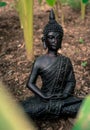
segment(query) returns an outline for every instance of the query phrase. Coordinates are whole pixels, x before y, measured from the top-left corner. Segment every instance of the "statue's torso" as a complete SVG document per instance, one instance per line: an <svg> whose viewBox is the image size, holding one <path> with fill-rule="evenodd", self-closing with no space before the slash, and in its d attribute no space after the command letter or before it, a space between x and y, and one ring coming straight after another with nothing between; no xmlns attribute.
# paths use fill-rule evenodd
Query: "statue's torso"
<svg viewBox="0 0 90 130"><path fill-rule="evenodd" d="M55 94L59 94L62 93L63 90L65 85L65 80L67 71L66 66L67 68L67 58L61 55L59 55L56 57L48 57L47 55L43 55L45 56L42 56L40 60L41 60L39 69L39 73L42 79L43 84L41 90L41 91L47 95Z"/></svg>
<svg viewBox="0 0 90 130"><path fill-rule="evenodd" d="M61 114L61 115L65 113L69 114L76 113L79 107L82 100L75 97L71 95L64 99L60 99L61 94L65 94L63 93L66 88L67 91L69 87L70 88L74 87L72 83L76 82L75 81L73 74L71 70L72 70L72 66L70 62L69 58L65 57L61 55L59 55L55 58L50 59L52 58L49 57L48 59L47 54L36 59L35 66L36 67L35 72L37 72L38 73L36 77L38 76L38 74L41 76L43 84L41 90L43 94L47 97L53 95L55 95L55 96L51 98L47 101L46 101L42 98L36 95L32 97L24 103L24 107L27 113L28 111L33 117L36 116L38 117L41 116L45 115L46 117L49 116L53 116L53 115L57 117ZM68 81L69 83L67 86ZM68 80L67 79L68 76ZM71 80L71 84L70 82ZM68 92L70 92L69 90ZM65 92L66 94L66 91ZM56 96L56 99L55 97Z"/></svg>

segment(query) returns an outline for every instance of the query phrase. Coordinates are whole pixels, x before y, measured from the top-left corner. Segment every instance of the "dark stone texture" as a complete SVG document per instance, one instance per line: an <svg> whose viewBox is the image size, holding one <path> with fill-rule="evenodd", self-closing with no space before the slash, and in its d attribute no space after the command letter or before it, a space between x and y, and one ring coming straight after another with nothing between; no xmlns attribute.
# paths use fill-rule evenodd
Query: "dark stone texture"
<svg viewBox="0 0 90 130"><path fill-rule="evenodd" d="M31 97L21 103L24 108L25 112L33 118L38 118L39 116L39 119L43 118L45 119L65 117L75 117L80 107L80 105L82 101L83 100L74 96L74 90L76 83L75 76L73 71L73 67L71 62L69 58L64 56L60 54L58 54L58 49L62 48L61 47L62 40L63 36L63 30L61 26L56 22L53 10L51 10L48 24L45 26L44 31L44 35L42 39L45 49L47 48L47 54L45 54L39 57L35 60L31 74L27 84L27 87L34 92L35 96ZM40 90L38 86L36 86L36 81L39 75L40 77L41 75L42 82L42 86Z"/></svg>

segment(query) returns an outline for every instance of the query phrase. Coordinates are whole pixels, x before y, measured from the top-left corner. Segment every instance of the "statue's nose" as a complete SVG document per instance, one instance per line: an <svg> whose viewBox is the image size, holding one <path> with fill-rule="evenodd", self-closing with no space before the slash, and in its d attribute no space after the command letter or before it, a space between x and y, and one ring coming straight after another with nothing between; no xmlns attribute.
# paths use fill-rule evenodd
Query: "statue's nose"
<svg viewBox="0 0 90 130"><path fill-rule="evenodd" d="M57 41L54 37L52 40L53 43L56 43Z"/></svg>

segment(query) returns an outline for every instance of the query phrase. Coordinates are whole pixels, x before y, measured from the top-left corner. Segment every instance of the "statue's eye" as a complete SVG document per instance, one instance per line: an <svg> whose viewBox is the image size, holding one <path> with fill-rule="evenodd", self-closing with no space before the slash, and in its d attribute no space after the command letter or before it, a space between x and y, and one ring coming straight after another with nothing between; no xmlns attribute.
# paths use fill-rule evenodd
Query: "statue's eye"
<svg viewBox="0 0 90 130"><path fill-rule="evenodd" d="M52 39L56 37L53 36L52 35L48 36L48 39Z"/></svg>
<svg viewBox="0 0 90 130"><path fill-rule="evenodd" d="M59 38L60 38L60 35L59 34L54 37Z"/></svg>

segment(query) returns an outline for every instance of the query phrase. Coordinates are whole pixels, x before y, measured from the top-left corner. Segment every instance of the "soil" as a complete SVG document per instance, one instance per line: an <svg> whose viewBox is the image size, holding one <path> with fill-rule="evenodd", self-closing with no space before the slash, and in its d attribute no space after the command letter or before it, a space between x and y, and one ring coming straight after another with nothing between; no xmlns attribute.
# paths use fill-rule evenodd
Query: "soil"
<svg viewBox="0 0 90 130"><path fill-rule="evenodd" d="M32 66L34 59L31 61L27 59L25 47L23 34L23 30L21 29L18 14L14 8L12 8L13 5L13 1L7 0L8 5L4 8L2 9L1 7L0 12L0 80L4 83L14 96L16 101L23 100L27 97L31 96L33 93L26 88L26 84L30 73L32 68ZM81 20L80 16L80 12L72 9L68 6L64 6L65 21L63 26L64 32L64 36L62 45L62 49L58 51L66 56L68 56L71 60L73 65L77 83L76 82L75 94L80 97L84 97L88 94L90 93L90 8L86 8L86 13L85 20ZM34 56L37 57L46 52L43 49L41 38L43 29L48 20L48 16L50 11L50 7L48 7L44 2L41 8L40 7L37 2L35 2L34 9ZM73 119L68 118L70 119L63 120L65 119L59 120L47 121L41 122L37 122L38 126L39 126L39 130L70 130L73 125ZM59 9L59 21L61 24L61 13ZM83 63L85 63L86 61L86 65L84 67ZM41 84L39 80L37 84Z"/></svg>

